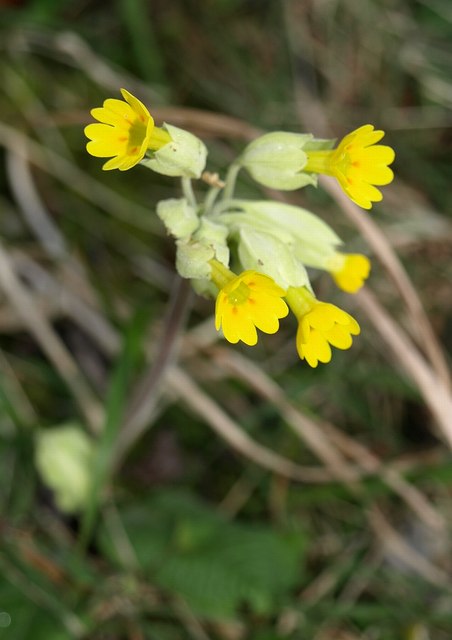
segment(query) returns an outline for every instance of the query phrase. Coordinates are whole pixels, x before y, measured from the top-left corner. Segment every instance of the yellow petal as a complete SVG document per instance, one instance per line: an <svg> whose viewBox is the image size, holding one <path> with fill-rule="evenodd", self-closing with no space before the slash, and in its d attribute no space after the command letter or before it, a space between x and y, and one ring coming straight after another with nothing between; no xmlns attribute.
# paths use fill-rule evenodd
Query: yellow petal
<svg viewBox="0 0 452 640"><path fill-rule="evenodd" d="M395 157L395 152L391 147L384 145L376 145L371 147L357 150L353 152L352 157L353 162L360 161L364 163L388 165L394 161Z"/></svg>
<svg viewBox="0 0 452 640"><path fill-rule="evenodd" d="M393 171L386 166L383 165L363 164L358 168L352 167L350 170L350 178L353 182L360 181L366 182L375 185L386 185L393 181L394 175Z"/></svg>
<svg viewBox="0 0 452 640"><path fill-rule="evenodd" d="M128 123L124 122L124 118L116 113L110 110L103 107L92 108L90 114L97 120L101 123L103 123L117 127L121 127L128 126Z"/></svg>
<svg viewBox="0 0 452 640"><path fill-rule="evenodd" d="M222 319L222 329L225 337L229 342L234 343L238 342L240 340L250 346L254 346L257 342L257 333L254 325L250 318L243 312L244 308L243 305L236 306L228 305L225 309Z"/></svg>
<svg viewBox="0 0 452 640"><path fill-rule="evenodd" d="M254 301L253 314L265 315L269 315L281 318L288 316L288 307L284 300L280 297L269 295L265 292L251 290L249 299Z"/></svg>
<svg viewBox="0 0 452 640"><path fill-rule="evenodd" d="M116 157L115 157L106 162L102 167L102 169L106 171L116 169L120 169L126 160L126 156L125 155L121 155Z"/></svg>
<svg viewBox="0 0 452 640"><path fill-rule="evenodd" d="M377 202L381 201L383 197L380 191L370 184L363 182L359 182L355 184L350 184L350 181L342 180L338 178L343 189L350 199L363 208L368 209L372 208L372 202Z"/></svg>
<svg viewBox="0 0 452 640"><path fill-rule="evenodd" d="M126 102L114 98L110 98L105 100L103 104L104 109L108 110L120 118L120 119L124 124L133 122L136 119L134 111L130 105Z"/></svg>
<svg viewBox="0 0 452 640"><path fill-rule="evenodd" d="M216 300L215 313L215 327L217 331L219 330L222 322L223 312L226 296L226 294L221 290L218 295Z"/></svg>
<svg viewBox="0 0 452 640"><path fill-rule="evenodd" d="M359 323L351 316L349 316L349 323L346 327L347 331L352 335L359 335L361 331L361 329Z"/></svg>
<svg viewBox="0 0 452 640"><path fill-rule="evenodd" d="M87 143L86 148L89 154L95 157L109 157L118 155L117 149L112 148L112 144L110 142L96 141L91 141Z"/></svg>
<svg viewBox="0 0 452 640"><path fill-rule="evenodd" d="M384 136L384 132L380 130L374 130L373 125L368 124L362 126L348 134L342 139L337 149L344 149L350 145L354 147L359 146L368 146L377 142Z"/></svg>
<svg viewBox="0 0 452 640"><path fill-rule="evenodd" d="M331 345L339 349L344 350L350 348L352 344L352 337L345 327L338 325L336 325L327 333L326 338Z"/></svg>
<svg viewBox="0 0 452 640"><path fill-rule="evenodd" d="M120 89L121 93L134 112L139 118L144 123L148 118L152 118L148 110L142 102L125 89Z"/></svg>
<svg viewBox="0 0 452 640"><path fill-rule="evenodd" d="M339 288L348 293L355 293L362 287L370 272L371 265L370 261L366 256L359 254L339 254L343 261L342 263L342 267L332 272L332 276Z"/></svg>
<svg viewBox="0 0 452 640"><path fill-rule="evenodd" d="M264 309L260 308L256 308L253 312L251 317L252 321L256 327L265 333L272 334L277 332L279 328L279 321L277 317L273 313L269 313Z"/></svg>
<svg viewBox="0 0 452 640"><path fill-rule="evenodd" d="M237 329L234 325L228 324L227 322L223 322L221 327L225 338L230 343L235 344L240 341L239 333Z"/></svg>
<svg viewBox="0 0 452 640"><path fill-rule="evenodd" d="M305 316L300 319L297 334L297 343L303 344L307 344L310 338L311 330L311 326L310 326L308 318Z"/></svg>
<svg viewBox="0 0 452 640"><path fill-rule="evenodd" d="M221 319L221 328L226 340L234 344L238 342L240 338L239 335L239 327L237 315L235 312L235 315L231 307L228 306L224 308Z"/></svg>
<svg viewBox="0 0 452 640"><path fill-rule="evenodd" d="M329 331L336 323L345 327L352 327L356 330L359 326L352 316L343 310L333 304L320 302L316 305L312 311L307 314L308 320L312 328L324 333Z"/></svg>
<svg viewBox="0 0 452 640"><path fill-rule="evenodd" d="M257 332L255 326L252 321L248 321L242 323L239 329L239 339L243 342L249 346L253 346L257 344L258 339Z"/></svg>
<svg viewBox="0 0 452 640"><path fill-rule="evenodd" d="M262 292L264 292L272 296L276 296L281 297L285 295L285 290L276 284L270 277L254 272L250 272L250 275L242 279L249 287L253 289L257 289Z"/></svg>
<svg viewBox="0 0 452 640"><path fill-rule="evenodd" d="M117 131L112 127L108 125L104 124L97 123L93 123L85 126L84 132L87 137L92 140L100 140L111 139L117 136Z"/></svg>
<svg viewBox="0 0 452 640"><path fill-rule="evenodd" d="M353 294L357 292L364 284L364 280L363 276L358 274L347 273L339 272L341 273L332 274L337 286L343 291L347 293Z"/></svg>
<svg viewBox="0 0 452 640"><path fill-rule="evenodd" d="M120 171L126 171L140 162L142 158L142 156L138 156L134 154L135 155L128 155L122 164L119 168Z"/></svg>
<svg viewBox="0 0 452 640"><path fill-rule="evenodd" d="M315 368L319 362L326 363L330 361L332 356L331 349L327 341L320 332L313 330L315 331L311 331L309 342L306 344L299 343L297 333L297 349L301 358L306 360L311 367Z"/></svg>

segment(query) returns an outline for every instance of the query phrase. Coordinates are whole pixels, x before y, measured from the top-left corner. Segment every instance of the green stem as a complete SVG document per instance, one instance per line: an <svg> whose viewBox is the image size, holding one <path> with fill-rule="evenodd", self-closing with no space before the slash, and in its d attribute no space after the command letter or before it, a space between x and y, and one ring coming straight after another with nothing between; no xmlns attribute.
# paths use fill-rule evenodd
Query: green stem
<svg viewBox="0 0 452 640"><path fill-rule="evenodd" d="M192 185L191 179L186 177L182 177L181 180L182 191L189 204L196 209L197 207L197 203L195 195L193 190Z"/></svg>
<svg viewBox="0 0 452 640"><path fill-rule="evenodd" d="M207 193L204 203L204 215L208 216L210 212L221 189L217 187L211 187Z"/></svg>
<svg viewBox="0 0 452 640"><path fill-rule="evenodd" d="M226 177L225 182L225 186L223 192L222 199L224 200L232 198L234 192L236 180L239 172L241 168L241 165L237 163L232 163L229 168Z"/></svg>

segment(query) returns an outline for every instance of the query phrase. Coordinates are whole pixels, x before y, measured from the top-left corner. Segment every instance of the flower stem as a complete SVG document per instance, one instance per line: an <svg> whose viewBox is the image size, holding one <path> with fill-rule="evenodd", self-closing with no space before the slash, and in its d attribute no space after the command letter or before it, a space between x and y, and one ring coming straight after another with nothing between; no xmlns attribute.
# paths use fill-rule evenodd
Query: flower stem
<svg viewBox="0 0 452 640"><path fill-rule="evenodd" d="M223 192L222 199L224 200L228 199L232 197L234 192L236 180L239 172L241 168L241 165L237 163L232 163L229 168L226 177L225 182L225 186Z"/></svg>
<svg viewBox="0 0 452 640"><path fill-rule="evenodd" d="M181 180L182 191L189 204L196 209L197 207L197 203L195 195L193 190L192 185L191 179L186 177L182 177Z"/></svg>
<svg viewBox="0 0 452 640"><path fill-rule="evenodd" d="M207 193L204 203L204 215L208 216L210 212L221 189L217 187L211 187Z"/></svg>

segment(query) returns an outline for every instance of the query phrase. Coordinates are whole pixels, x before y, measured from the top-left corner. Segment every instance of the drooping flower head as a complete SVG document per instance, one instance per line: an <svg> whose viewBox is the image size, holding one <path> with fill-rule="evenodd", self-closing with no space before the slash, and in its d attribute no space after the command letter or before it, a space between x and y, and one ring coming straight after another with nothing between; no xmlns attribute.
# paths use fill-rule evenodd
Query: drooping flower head
<svg viewBox="0 0 452 640"><path fill-rule="evenodd" d="M226 340L232 343L236 343L240 340L250 346L256 345L258 338L256 328L268 334L276 333L279 328L279 319L288 315L288 308L283 298L286 292L273 281L270 277L254 271L245 271L238 276L215 260L211 260L212 273L211 278L220 290L217 297L215 313L215 323L217 331L221 327Z"/></svg>
<svg viewBox="0 0 452 640"><path fill-rule="evenodd" d="M296 345L298 353L301 359L305 359L310 366L316 368L319 362L326 363L330 362L332 355L331 346L344 350L350 348L352 344L352 336L360 333L359 323L350 315L333 304L318 301L305 287L300 288L290 288L287 293L287 301L298 320L298 327L296 339Z"/></svg>
<svg viewBox="0 0 452 640"><path fill-rule="evenodd" d="M87 150L92 156L112 158L101 167L105 170L119 169L121 171L127 170L139 163L144 157L148 149L157 150L171 141L171 137L165 130L154 126L154 121L151 115L143 103L125 89L120 89L124 100L120 100L111 98L104 101L103 106L91 110L91 115L100 122L85 126L85 135L91 140L87 144Z"/></svg>
<svg viewBox="0 0 452 640"><path fill-rule="evenodd" d="M304 172L322 173L328 175L334 176L350 199L360 206L366 209L371 209L373 202L382 201L382 195L375 185L380 186L389 184L393 179L394 175L392 170L388 167L394 160L395 156L394 150L388 146L375 144L383 138L384 132L380 130L374 130L373 125L367 124L346 135L335 150L320 150L306 151L308 161L303 168Z"/></svg>
<svg viewBox="0 0 452 640"><path fill-rule="evenodd" d="M330 273L338 287L348 293L355 293L363 286L365 281L368 277L370 272L371 266L370 260L365 256L361 254L344 254L336 252L334 256L328 260L326 267Z"/></svg>

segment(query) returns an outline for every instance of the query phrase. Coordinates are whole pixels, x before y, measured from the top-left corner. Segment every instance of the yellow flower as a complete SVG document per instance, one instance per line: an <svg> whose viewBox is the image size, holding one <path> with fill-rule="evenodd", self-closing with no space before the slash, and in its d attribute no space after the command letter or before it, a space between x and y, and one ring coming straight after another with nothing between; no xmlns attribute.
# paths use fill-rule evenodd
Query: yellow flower
<svg viewBox="0 0 452 640"><path fill-rule="evenodd" d="M215 324L217 331L221 327L226 340L232 343L236 343L240 340L250 346L255 345L258 338L256 328L268 334L276 333L279 328L279 319L288 315L288 307L282 298L286 292L274 282L272 278L257 272L249 270L237 275L232 272L215 260L211 260L210 264L212 268L211 276L212 280L220 290L216 301Z"/></svg>
<svg viewBox="0 0 452 640"><path fill-rule="evenodd" d="M370 260L365 256L361 254L348 254L336 253L328 262L326 268L331 274L337 286L344 291L348 293L355 293L363 286L364 282L368 277L370 272L371 266Z"/></svg>
<svg viewBox="0 0 452 640"><path fill-rule="evenodd" d="M303 167L303 171L324 174L334 176L339 182L342 188L352 201L366 209L371 209L373 202L382 201L382 194L374 185L387 185L393 180L394 174L388 166L394 161L395 155L394 151L391 147L375 144L385 136L383 131L374 129L373 125L367 124L346 135L335 150L306 151L308 159L307 164Z"/></svg>
<svg viewBox="0 0 452 640"><path fill-rule="evenodd" d="M344 311L332 304L319 301L304 287L289 289L286 296L288 303L298 320L298 329L296 339L297 350L301 359L305 359L310 366L316 368L319 362L328 363L332 358L331 346L344 350L350 348L352 344L352 335L357 335L361 332L359 325L353 317Z"/></svg>
<svg viewBox="0 0 452 640"><path fill-rule="evenodd" d="M85 135L91 140L87 144L87 152L96 157L112 157L102 166L104 170L118 169L124 171L134 166L142 160L148 149L157 150L172 140L165 130L154 126L154 120L145 106L134 96L125 89L120 90L125 101L112 98L105 100L102 107L92 109L91 114L99 123L90 124L84 129Z"/></svg>

